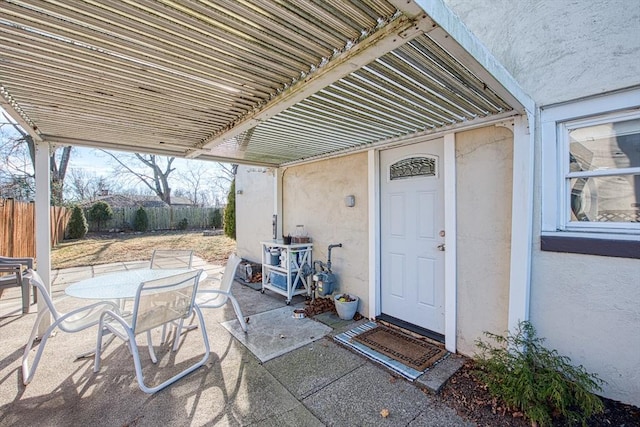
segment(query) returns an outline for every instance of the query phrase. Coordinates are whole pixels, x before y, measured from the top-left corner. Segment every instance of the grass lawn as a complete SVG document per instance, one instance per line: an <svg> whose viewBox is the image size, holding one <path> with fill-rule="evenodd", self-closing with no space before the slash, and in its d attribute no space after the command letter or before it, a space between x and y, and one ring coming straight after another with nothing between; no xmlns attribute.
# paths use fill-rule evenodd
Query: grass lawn
<svg viewBox="0 0 640 427"><path fill-rule="evenodd" d="M209 236L203 236L202 231L166 231L149 233L110 233L100 234L96 233L88 234L84 239L66 240L52 249L52 268L56 269L127 261L150 260L153 249L190 249L194 250L195 255L210 262L219 263L225 263L228 257L236 248L236 241L223 235Z"/></svg>

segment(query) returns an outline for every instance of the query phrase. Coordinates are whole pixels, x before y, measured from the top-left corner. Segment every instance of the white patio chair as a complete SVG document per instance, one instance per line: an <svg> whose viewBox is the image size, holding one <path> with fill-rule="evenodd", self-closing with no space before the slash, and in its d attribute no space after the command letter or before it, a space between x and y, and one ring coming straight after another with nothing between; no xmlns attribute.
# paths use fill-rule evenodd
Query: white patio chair
<svg viewBox="0 0 640 427"><path fill-rule="evenodd" d="M0 276L0 295L3 289L11 287L21 287L22 293L22 313L25 314L29 313L31 304L30 302L31 286L26 278L22 278L28 269L33 269L34 259L29 257L24 258L0 257L0 273L7 273ZM33 298L33 303L37 303L37 293L34 289Z"/></svg>
<svg viewBox="0 0 640 427"><path fill-rule="evenodd" d="M57 311L47 290L40 275L30 268L24 276L39 293L41 298L45 301L46 307L38 312L34 325L24 350L22 365L23 385L29 384L33 378L47 341L54 329L58 328L63 331L69 333L79 332L88 328L95 326L99 323L101 314L107 310L118 312L118 306L114 302L108 301L104 301L98 302L79 308L73 310L68 313L62 313ZM36 337L38 329L40 323L47 313L51 313L53 321L41 338L41 339L30 369L28 359Z"/></svg>
<svg viewBox="0 0 640 427"><path fill-rule="evenodd" d="M195 301L199 277L203 270L183 272L173 276L141 283L137 291L132 314L124 318L116 311L107 311L103 313L100 319L95 355L94 372L99 372L103 333L104 329L110 330L118 337L127 342L134 361L137 380L140 388L147 393L154 393L168 386L206 363L209 357L210 349L203 316ZM143 375L141 362L136 341L136 336L141 333L147 333L148 345L150 341L149 331L155 328L177 320L187 318L194 311L199 318L205 349L205 353L202 359L184 370L158 385L150 387L145 384ZM156 362L154 356L151 361Z"/></svg>
<svg viewBox="0 0 640 427"><path fill-rule="evenodd" d="M191 250L156 249L153 253L150 264L150 269L192 269L193 251Z"/></svg>
<svg viewBox="0 0 640 427"><path fill-rule="evenodd" d="M243 331L247 333L247 325L245 319L238 302L231 292L231 288L234 281L237 268L242 259L235 254L231 254L226 264L224 272L222 276L218 281L219 285L218 289L202 289L198 290L198 305L201 309L206 308L219 308L223 306L230 300ZM183 326L183 320L181 320L176 330L173 351L177 349L179 342L179 338L182 332Z"/></svg>
<svg viewBox="0 0 640 427"><path fill-rule="evenodd" d="M231 288L235 278L236 271L242 259L233 252L228 258L223 275L219 281L219 287L216 289L203 289L198 291L198 305L202 308L219 308L223 306L230 300L232 304L237 317L244 332L248 331L246 322L236 298L232 295Z"/></svg>
<svg viewBox="0 0 640 427"><path fill-rule="evenodd" d="M153 251L150 263L150 269L191 269L193 258L193 250L187 250L157 249ZM164 344L166 340L167 330L167 323L163 327L161 338L161 344Z"/></svg>

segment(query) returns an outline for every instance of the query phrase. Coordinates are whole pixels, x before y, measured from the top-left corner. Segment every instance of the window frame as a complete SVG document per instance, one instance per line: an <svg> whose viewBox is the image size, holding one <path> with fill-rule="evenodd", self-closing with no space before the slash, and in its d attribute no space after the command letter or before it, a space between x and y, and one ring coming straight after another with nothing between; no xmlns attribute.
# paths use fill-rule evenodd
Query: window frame
<svg viewBox="0 0 640 427"><path fill-rule="evenodd" d="M604 222L581 222L571 221L571 215L569 203L569 196L571 192L570 182L571 178L592 178L616 176L640 175L640 167L618 168L574 172L570 172L570 144L569 131L594 126L631 120L640 119L640 110L627 110L623 112L611 113L575 120L558 123L558 156L561 163L559 179L563 179L564 183L559 190L559 198L558 221L560 229L566 231L578 231L613 232L619 231L623 233L640 233L640 223Z"/></svg>
<svg viewBox="0 0 640 427"><path fill-rule="evenodd" d="M608 94L541 108L541 156L542 164L541 173L542 217L541 233L543 237L573 237L612 240L640 241L640 223L583 223L571 222L568 202L570 176L580 176L583 172L569 173L569 151L568 130L598 124L640 117L640 87ZM589 171L584 175L593 176L618 175L634 173L640 173L640 168L630 168L602 171Z"/></svg>

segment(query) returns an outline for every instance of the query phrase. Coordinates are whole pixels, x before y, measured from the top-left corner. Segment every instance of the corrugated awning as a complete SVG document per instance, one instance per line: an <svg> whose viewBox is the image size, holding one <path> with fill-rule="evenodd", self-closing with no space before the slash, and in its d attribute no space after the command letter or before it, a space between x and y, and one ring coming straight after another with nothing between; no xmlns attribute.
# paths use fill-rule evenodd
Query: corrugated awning
<svg viewBox="0 0 640 427"><path fill-rule="evenodd" d="M37 137L50 142L236 162L275 165L316 157L468 122L509 114L520 108L494 81L482 81L465 61L456 59L438 40L437 26L417 7L404 1L365 0L355 1L151 1L4 1L0 3L0 89L3 104Z"/></svg>

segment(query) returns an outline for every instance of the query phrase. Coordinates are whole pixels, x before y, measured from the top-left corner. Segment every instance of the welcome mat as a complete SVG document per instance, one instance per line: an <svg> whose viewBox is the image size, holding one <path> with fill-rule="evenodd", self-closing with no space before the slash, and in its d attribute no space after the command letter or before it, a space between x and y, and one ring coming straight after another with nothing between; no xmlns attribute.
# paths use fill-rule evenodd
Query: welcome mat
<svg viewBox="0 0 640 427"><path fill-rule="evenodd" d="M399 361L408 366L420 371L424 371L436 361L440 359L447 351L434 345L415 338L409 335L387 327L380 325L354 337L353 339L379 352Z"/></svg>
<svg viewBox="0 0 640 427"><path fill-rule="evenodd" d="M383 365L409 380L413 381L447 356L448 352L435 345L416 339L411 336L380 325L374 322L369 322L334 337L336 341L350 348Z"/></svg>

